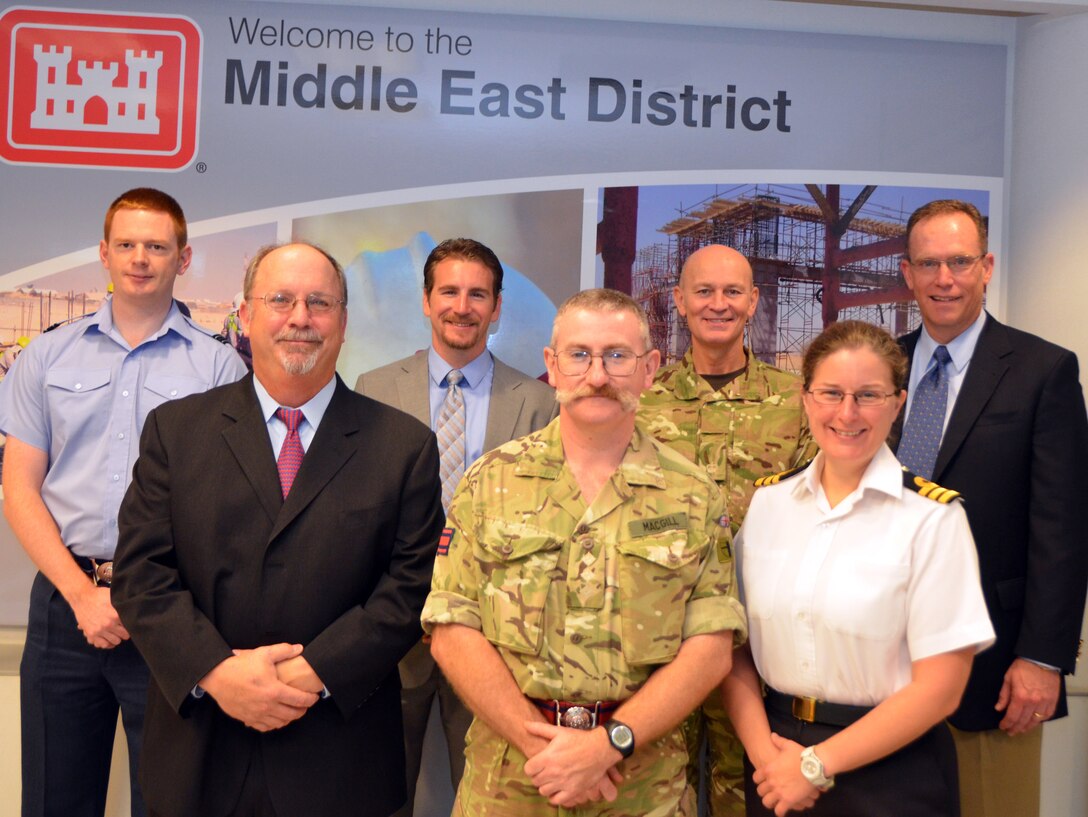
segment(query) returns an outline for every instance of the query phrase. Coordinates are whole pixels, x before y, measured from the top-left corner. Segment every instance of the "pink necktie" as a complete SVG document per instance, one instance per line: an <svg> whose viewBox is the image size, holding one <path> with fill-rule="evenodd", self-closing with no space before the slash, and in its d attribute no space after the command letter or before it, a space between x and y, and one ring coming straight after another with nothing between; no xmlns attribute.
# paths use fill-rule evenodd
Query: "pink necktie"
<svg viewBox="0 0 1088 817"><path fill-rule="evenodd" d="M288 432L279 453L277 464L283 497L286 499L303 460L304 453L299 436L298 429L303 417L302 409L289 409L281 407L277 409L276 416L286 425Z"/></svg>

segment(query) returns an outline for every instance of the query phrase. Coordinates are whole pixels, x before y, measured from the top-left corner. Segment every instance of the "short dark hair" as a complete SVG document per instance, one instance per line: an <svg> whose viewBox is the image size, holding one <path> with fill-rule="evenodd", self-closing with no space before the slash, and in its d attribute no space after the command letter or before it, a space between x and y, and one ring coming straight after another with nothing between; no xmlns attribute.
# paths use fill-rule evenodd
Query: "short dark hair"
<svg viewBox="0 0 1088 817"><path fill-rule="evenodd" d="M444 240L431 251L424 265L424 280L423 289L426 294L430 293L434 284L434 269L441 261L451 258L456 260L477 262L486 267L492 274L493 281L492 294L496 300L501 293L503 281L503 268L495 253L487 246L473 239L460 237Z"/></svg>
<svg viewBox="0 0 1088 817"><path fill-rule="evenodd" d="M243 285L243 295L246 300L250 299L253 287L260 263L271 253L284 247L300 245L308 247L318 252L325 257L332 267L339 281L343 303L346 308L348 297L345 274L342 267L334 257L320 246L306 241L291 241L285 242L268 244L259 248L247 265Z"/></svg>
<svg viewBox="0 0 1088 817"><path fill-rule="evenodd" d="M895 339L885 330L867 322L855 320L844 320L830 325L813 340L806 350L802 362L802 377L805 390L810 387L817 367L826 358L843 349L870 349L889 366L892 382L897 392L906 387L908 372L907 357Z"/></svg>
<svg viewBox="0 0 1088 817"><path fill-rule="evenodd" d="M184 213L180 205L174 198L162 191L152 188L134 188L122 194L113 201L107 211L104 222L104 238L108 243L114 215L120 210L144 210L167 213L173 222L179 252L187 245L187 225Z"/></svg>
<svg viewBox="0 0 1088 817"><path fill-rule="evenodd" d="M907 255L909 259L910 236L917 224L923 220L940 215L964 214L974 223L977 229L982 254L986 254L988 250L988 231L986 221L976 206L968 202L952 199L933 200L917 209L909 217L906 227L905 242Z"/></svg>

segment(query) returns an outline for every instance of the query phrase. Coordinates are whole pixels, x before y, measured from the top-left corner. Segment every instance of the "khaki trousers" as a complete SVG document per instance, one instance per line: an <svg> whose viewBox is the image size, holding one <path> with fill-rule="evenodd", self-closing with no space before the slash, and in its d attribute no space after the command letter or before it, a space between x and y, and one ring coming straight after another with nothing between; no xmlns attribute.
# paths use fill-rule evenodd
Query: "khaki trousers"
<svg viewBox="0 0 1088 817"><path fill-rule="evenodd" d="M951 728L956 747L959 769L961 817L1038 817L1040 805L1042 726L1022 735L1010 737L999 729L976 732L969 732Z"/></svg>

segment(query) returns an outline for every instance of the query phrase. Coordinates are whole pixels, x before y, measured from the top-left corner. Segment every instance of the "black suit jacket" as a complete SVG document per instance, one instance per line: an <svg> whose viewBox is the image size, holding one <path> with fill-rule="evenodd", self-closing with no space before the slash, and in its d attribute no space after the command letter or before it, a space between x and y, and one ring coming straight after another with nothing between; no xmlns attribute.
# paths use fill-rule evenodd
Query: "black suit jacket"
<svg viewBox="0 0 1088 817"><path fill-rule="evenodd" d="M996 728L1004 713L994 710L1005 673L1015 657L1030 658L1074 673L1088 578L1088 426L1075 354L1032 335L1009 327L987 316L939 449L933 481L961 492L978 552L982 587L997 639L995 646L976 656L963 701L950 721L960 729L977 731ZM910 360L921 331L917 330L899 340ZM1066 715L1064 683L1055 717ZM898 449L900 424L892 431L891 448Z"/></svg>
<svg viewBox="0 0 1088 817"><path fill-rule="evenodd" d="M251 376L234 384L160 406L148 416L132 483L120 511L113 598L122 619L152 670L140 779L149 806L165 815L212 817L228 813L236 799L252 752L261 751L272 801L283 815L387 815L403 803L405 792L397 662L420 637L419 615L429 586L436 544L442 525L437 448L433 432L409 416L352 392L340 380L286 501L282 500L274 456ZM197 700L190 695L197 682L236 648L250 648L279 642L302 643L305 656L331 693L296 722L263 735L224 715L209 695Z"/></svg>

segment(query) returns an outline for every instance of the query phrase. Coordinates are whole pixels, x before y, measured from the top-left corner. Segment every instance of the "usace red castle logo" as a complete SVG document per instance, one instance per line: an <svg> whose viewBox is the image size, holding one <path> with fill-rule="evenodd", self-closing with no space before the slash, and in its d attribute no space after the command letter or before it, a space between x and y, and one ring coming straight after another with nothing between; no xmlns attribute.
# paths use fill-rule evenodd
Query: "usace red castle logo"
<svg viewBox="0 0 1088 817"><path fill-rule="evenodd" d="M4 71L0 92L0 158L12 163L168 170L182 169L193 160L197 148L201 58L201 30L187 17L25 8L11 8L0 15L0 70Z"/></svg>

